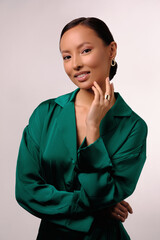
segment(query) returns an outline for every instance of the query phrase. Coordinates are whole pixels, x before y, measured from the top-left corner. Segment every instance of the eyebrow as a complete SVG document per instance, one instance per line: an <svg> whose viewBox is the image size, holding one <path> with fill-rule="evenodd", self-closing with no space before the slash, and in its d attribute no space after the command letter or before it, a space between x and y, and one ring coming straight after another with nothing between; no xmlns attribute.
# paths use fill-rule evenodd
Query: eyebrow
<svg viewBox="0 0 160 240"><path fill-rule="evenodd" d="M87 44L91 44L91 42L84 42L82 43L77 46L78 49L82 47L83 45ZM68 50L64 50L60 52L62 53L66 53L67 51L67 53L71 51Z"/></svg>

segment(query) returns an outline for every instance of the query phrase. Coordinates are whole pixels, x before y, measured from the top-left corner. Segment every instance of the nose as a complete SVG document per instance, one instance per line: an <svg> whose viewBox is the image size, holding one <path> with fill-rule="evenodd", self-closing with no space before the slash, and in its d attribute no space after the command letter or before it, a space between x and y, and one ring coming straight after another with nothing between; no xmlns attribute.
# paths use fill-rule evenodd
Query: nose
<svg viewBox="0 0 160 240"><path fill-rule="evenodd" d="M80 56L74 56L73 59L73 69L76 70L80 70L82 68L83 64Z"/></svg>

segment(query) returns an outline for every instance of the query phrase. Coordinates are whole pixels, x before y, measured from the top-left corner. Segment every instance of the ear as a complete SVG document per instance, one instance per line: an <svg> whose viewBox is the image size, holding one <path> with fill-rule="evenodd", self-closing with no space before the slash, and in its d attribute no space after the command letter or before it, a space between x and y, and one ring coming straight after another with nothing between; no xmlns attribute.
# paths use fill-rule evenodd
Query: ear
<svg viewBox="0 0 160 240"><path fill-rule="evenodd" d="M111 61L113 59L115 59L117 52L117 43L113 41L112 41L109 46L110 46L110 57Z"/></svg>

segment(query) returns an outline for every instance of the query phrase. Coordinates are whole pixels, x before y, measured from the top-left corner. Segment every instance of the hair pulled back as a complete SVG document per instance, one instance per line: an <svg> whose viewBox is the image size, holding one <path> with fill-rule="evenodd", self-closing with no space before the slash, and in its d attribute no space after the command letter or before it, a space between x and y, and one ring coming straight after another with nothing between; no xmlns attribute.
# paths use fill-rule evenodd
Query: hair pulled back
<svg viewBox="0 0 160 240"><path fill-rule="evenodd" d="M79 18L75 19L70 22L63 28L60 37L60 41L65 32L74 27L78 25L83 25L88 27L94 30L98 36L99 37L100 37L107 46L113 41L114 41L114 39L108 27L103 21L99 19L94 17L90 17L86 18L84 17ZM112 77L113 78L116 73L118 65L117 66L117 62L114 66L111 65L109 77L111 81Z"/></svg>

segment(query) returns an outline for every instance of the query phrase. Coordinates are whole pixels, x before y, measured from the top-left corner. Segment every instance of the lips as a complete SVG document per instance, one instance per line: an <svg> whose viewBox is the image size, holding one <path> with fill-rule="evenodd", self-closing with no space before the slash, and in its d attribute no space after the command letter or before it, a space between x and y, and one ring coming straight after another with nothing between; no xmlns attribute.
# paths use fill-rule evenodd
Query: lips
<svg viewBox="0 0 160 240"><path fill-rule="evenodd" d="M89 75L90 72L88 71L84 71L82 72L77 73L73 76L79 81L84 81L88 79Z"/></svg>

